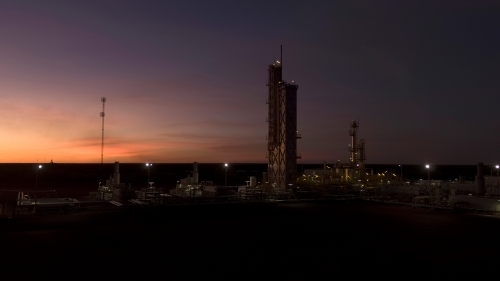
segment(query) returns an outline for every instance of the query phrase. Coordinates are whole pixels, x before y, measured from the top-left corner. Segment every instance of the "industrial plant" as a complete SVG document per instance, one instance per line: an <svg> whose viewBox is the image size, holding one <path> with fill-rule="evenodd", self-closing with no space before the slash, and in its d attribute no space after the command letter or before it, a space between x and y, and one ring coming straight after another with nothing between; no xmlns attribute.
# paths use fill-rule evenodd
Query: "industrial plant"
<svg viewBox="0 0 500 281"><path fill-rule="evenodd" d="M498 180L494 183L492 177L485 180L483 163L478 163L475 182L468 182L462 179L455 181L420 180L415 182L406 181L401 172L400 176L390 173L377 173L366 167L366 141L358 133L359 121L351 119L348 134L350 143L347 149L349 156L347 162L337 161L330 164L324 163L323 169L309 169L298 172L297 159L302 158L298 151L297 140L302 138L297 127L297 95L298 87L293 80L289 83L283 79L283 58L281 54L281 58L268 66L267 97L267 171L263 172L260 178L250 176L244 185L227 185L227 165L225 185L217 184L210 178L200 178L198 163L194 161L192 170L187 177L178 180L172 189L155 186L154 182L149 182L149 165L148 169L148 186L137 189L130 184L121 181L119 163L115 161L113 173L84 199L66 198L58 198L56 190L4 190L0 192L0 217L8 217L48 213L52 212L61 213L119 208L143 208L176 204L258 202L301 202L309 200L365 200L403 204L419 207L439 209L483 211L496 213L500 211L499 193L498 188L500 184ZM107 99L102 97L102 129L101 162L103 162L104 136L104 105Z"/></svg>

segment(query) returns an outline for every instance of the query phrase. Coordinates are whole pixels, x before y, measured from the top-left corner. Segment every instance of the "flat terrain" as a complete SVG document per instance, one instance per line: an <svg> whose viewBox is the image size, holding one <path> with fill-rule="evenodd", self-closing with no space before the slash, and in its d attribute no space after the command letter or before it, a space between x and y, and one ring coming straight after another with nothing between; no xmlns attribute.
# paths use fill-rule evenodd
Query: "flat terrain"
<svg viewBox="0 0 500 281"><path fill-rule="evenodd" d="M127 211L114 210L17 218L0 220L0 231L2 276L25 280L36 275L59 280L84 280L108 278L125 280L152 279L172 280L185 279L206 279L213 277L224 279L247 279L251 278L285 280L310 280L338 278L344 276L377 278L382 277L400 278L411 277L462 277L466 274L491 271L497 267L500 248L497 237L500 229L499 217L433 211L402 206L359 201L344 202L329 201L305 203L262 203L187 205L169 206L138 211Z"/></svg>

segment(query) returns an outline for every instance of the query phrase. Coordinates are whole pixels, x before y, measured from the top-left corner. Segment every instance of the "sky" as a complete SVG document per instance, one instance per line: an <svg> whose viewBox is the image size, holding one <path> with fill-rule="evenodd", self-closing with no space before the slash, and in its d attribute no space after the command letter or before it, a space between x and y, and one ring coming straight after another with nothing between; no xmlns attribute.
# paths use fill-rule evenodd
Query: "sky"
<svg viewBox="0 0 500 281"><path fill-rule="evenodd" d="M0 163L28 163L53 161L57 163L100 163L102 134L101 97L106 97L105 109L103 161L129 163L151 162L166 163L266 163L267 69L280 55L280 45L283 45L283 78L298 85L297 123L302 139L298 140L299 163L348 162L349 127L352 119L359 120L359 139L365 139L367 164L453 164L500 163L500 1L435 0L407 1L394 0L310 1L204 1L98 0L74 1L0 0Z"/></svg>

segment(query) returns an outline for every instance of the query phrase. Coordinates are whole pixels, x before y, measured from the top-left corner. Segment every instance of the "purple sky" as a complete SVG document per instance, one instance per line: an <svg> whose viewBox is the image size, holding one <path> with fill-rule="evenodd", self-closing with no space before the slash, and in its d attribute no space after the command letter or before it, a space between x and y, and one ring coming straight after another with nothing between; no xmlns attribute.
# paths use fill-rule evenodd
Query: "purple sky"
<svg viewBox="0 0 500 281"><path fill-rule="evenodd" d="M281 43L283 47L284 79L298 84L298 128L303 138L298 141L299 163L322 163L348 159L349 125L352 118L360 121L359 136L366 141L367 164L451 164L500 163L500 1L370 1L79 1L0 1L0 162L101 162L101 97L106 97L104 162L266 162L267 66L278 58Z"/></svg>

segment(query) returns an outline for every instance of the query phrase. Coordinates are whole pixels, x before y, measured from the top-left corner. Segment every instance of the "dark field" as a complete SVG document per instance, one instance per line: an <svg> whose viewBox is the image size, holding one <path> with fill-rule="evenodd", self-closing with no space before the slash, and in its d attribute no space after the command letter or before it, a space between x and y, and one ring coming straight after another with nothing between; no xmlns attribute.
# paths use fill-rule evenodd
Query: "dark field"
<svg viewBox="0 0 500 281"><path fill-rule="evenodd" d="M12 280L27 280L36 275L57 280L87 280L108 278L114 280L239 279L309 280L368 277L372 279L403 279L419 277L431 279L481 275L496 269L499 261L500 246L497 237L500 229L499 218L490 216L431 211L402 206L359 201L327 201L306 203L250 203L164 206L140 211L122 210L27 217L0 220L0 229L2 276ZM21 266L21 271L13 271Z"/></svg>

